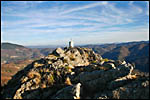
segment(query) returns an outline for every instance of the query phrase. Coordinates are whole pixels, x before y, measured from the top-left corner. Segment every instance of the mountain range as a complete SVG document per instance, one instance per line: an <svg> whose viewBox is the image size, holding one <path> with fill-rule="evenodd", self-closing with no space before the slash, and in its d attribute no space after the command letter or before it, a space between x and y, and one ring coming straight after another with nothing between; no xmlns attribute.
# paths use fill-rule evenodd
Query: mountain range
<svg viewBox="0 0 150 100"><path fill-rule="evenodd" d="M128 62L135 64L136 68L140 70L145 72L149 72L149 41L140 41L136 42L131 42L119 43L115 43L95 45L83 45L78 47L82 47L93 48L91 49L102 56L102 57L115 60L125 60ZM31 48L16 44L8 43L2 43L1 50L1 60L2 64L4 62L10 63L8 62L15 62L24 60L29 59L37 59L46 56L54 50L56 48L33 48L33 47ZM41 47L40 45L39 47Z"/></svg>
<svg viewBox="0 0 150 100"><path fill-rule="evenodd" d="M111 44L95 45L86 45L82 47L85 47L92 48L95 52L101 55L102 57L115 60L126 60L128 62L135 64L136 68L140 70L145 72L149 72L149 41L140 41L138 42L132 42L122 43L114 44L116 43Z"/></svg>

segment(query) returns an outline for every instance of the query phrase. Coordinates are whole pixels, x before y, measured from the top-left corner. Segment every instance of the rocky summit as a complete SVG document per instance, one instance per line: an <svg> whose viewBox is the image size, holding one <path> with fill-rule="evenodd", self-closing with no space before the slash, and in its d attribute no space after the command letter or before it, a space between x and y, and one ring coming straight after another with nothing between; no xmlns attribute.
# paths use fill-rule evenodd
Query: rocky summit
<svg viewBox="0 0 150 100"><path fill-rule="evenodd" d="M1 92L2 98L7 99L149 99L149 74L142 73L135 73L133 65L125 61L105 59L100 56L90 49L77 47L70 48L66 48L63 49L59 48L55 49L52 53L45 57L35 61L30 64L22 70L15 74Z"/></svg>

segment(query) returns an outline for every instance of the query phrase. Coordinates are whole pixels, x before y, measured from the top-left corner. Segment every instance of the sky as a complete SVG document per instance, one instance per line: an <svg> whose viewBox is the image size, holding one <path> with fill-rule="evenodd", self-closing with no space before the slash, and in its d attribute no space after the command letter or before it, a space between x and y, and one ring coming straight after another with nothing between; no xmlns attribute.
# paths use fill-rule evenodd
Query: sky
<svg viewBox="0 0 150 100"><path fill-rule="evenodd" d="M68 45L68 41L73 40L75 45L92 44L96 44L111 43L118 42L141 41L145 41L149 40L149 1L1 1L1 42L9 42L23 45L27 46L32 45Z"/></svg>

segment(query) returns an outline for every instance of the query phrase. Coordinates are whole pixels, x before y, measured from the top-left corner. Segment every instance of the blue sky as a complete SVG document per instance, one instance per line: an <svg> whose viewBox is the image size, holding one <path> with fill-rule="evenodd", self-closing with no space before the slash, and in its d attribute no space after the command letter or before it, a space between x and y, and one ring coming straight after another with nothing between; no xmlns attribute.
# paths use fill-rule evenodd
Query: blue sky
<svg viewBox="0 0 150 100"><path fill-rule="evenodd" d="M85 44L97 44L102 43L123 42L149 40L149 1L1 1L1 42L10 42L25 45L64 45L68 44L68 41L72 38L76 45Z"/></svg>

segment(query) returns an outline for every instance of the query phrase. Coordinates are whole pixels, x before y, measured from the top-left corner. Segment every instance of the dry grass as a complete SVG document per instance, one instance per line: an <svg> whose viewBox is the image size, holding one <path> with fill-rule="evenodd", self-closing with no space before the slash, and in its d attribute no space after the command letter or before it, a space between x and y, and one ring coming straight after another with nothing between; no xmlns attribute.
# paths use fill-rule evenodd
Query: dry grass
<svg viewBox="0 0 150 100"><path fill-rule="evenodd" d="M56 61L57 57L58 56L51 54L49 55L45 58L50 59L55 59Z"/></svg>
<svg viewBox="0 0 150 100"><path fill-rule="evenodd" d="M72 85L72 84L69 77L67 77L65 83L67 85Z"/></svg>
<svg viewBox="0 0 150 100"><path fill-rule="evenodd" d="M28 77L22 77L21 82L22 83L26 82L28 79Z"/></svg>
<svg viewBox="0 0 150 100"><path fill-rule="evenodd" d="M36 81L34 81L36 85L40 83L42 81L38 78L33 79Z"/></svg>
<svg viewBox="0 0 150 100"><path fill-rule="evenodd" d="M54 81L55 83L54 77L51 73L47 78L48 82L49 85L53 85Z"/></svg>
<svg viewBox="0 0 150 100"><path fill-rule="evenodd" d="M37 62L35 62L34 65L34 67L39 67L44 65L45 64L40 64Z"/></svg>
<svg viewBox="0 0 150 100"><path fill-rule="evenodd" d="M67 72L71 73L72 72L72 68L74 67L69 66L65 66L65 68L67 71Z"/></svg>
<svg viewBox="0 0 150 100"><path fill-rule="evenodd" d="M48 64L52 64L52 61L48 61Z"/></svg>
<svg viewBox="0 0 150 100"><path fill-rule="evenodd" d="M107 70L109 68L102 66L98 68L100 68L100 70Z"/></svg>
<svg viewBox="0 0 150 100"><path fill-rule="evenodd" d="M42 88L46 88L46 84L43 83L43 85L42 83L40 87Z"/></svg>
<svg viewBox="0 0 150 100"><path fill-rule="evenodd" d="M27 76L30 78L32 78L36 77L40 79L41 79L41 75L37 72L33 71L30 71Z"/></svg>
<svg viewBox="0 0 150 100"><path fill-rule="evenodd" d="M128 75L127 78L130 79L136 79L138 77L135 75Z"/></svg>
<svg viewBox="0 0 150 100"><path fill-rule="evenodd" d="M70 56L70 60L73 61L75 61L75 57L72 53Z"/></svg>
<svg viewBox="0 0 150 100"><path fill-rule="evenodd" d="M80 97L74 97L74 99L80 99Z"/></svg>
<svg viewBox="0 0 150 100"><path fill-rule="evenodd" d="M126 88L122 87L120 87L120 90L125 91L126 91Z"/></svg>
<svg viewBox="0 0 150 100"><path fill-rule="evenodd" d="M64 63L68 63L68 60L66 59L63 60Z"/></svg>
<svg viewBox="0 0 150 100"><path fill-rule="evenodd" d="M96 63L98 61L93 61L90 63Z"/></svg>
<svg viewBox="0 0 150 100"><path fill-rule="evenodd" d="M110 60L106 58L104 59L102 59L102 61L107 62Z"/></svg>
<svg viewBox="0 0 150 100"><path fill-rule="evenodd" d="M80 71L84 71L84 68L80 68Z"/></svg>
<svg viewBox="0 0 150 100"><path fill-rule="evenodd" d="M58 71L56 72L57 76L60 76L62 74Z"/></svg>
<svg viewBox="0 0 150 100"><path fill-rule="evenodd" d="M89 57L88 53L85 53L85 57L88 58Z"/></svg>

